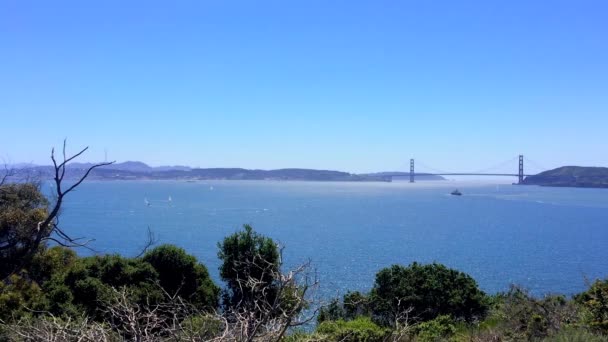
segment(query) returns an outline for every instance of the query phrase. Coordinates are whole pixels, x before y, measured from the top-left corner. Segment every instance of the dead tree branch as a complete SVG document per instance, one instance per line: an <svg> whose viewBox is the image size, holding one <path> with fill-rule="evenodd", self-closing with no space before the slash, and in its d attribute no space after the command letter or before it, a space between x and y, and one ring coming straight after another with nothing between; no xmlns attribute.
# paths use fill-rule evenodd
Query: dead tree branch
<svg viewBox="0 0 608 342"><path fill-rule="evenodd" d="M147 236L146 241L142 247L140 251L136 256L135 258L138 258L143 256L150 248L156 244L157 244L158 240L154 233L148 225L147 230Z"/></svg>
<svg viewBox="0 0 608 342"><path fill-rule="evenodd" d="M64 140L62 151L62 162L58 163L55 157L55 149L53 148L51 154L51 160L53 161L54 173L55 197L55 202L46 219L39 224L44 228L49 227L49 229L39 229L35 238L32 252L37 249L41 242L48 240L52 234L56 234L60 238L53 241L62 240L64 245L72 247L80 247L85 246L88 241L82 242L78 239L72 238L58 227L58 216L65 197L68 194L80 185L88 176L92 170L104 166L113 164L115 162L104 162L95 164L87 168L84 175L80 176L75 183L70 186L65 190L62 187L66 172L66 167L68 163L82 155L89 148L86 147L75 154L71 156L67 156L66 151L66 140Z"/></svg>
<svg viewBox="0 0 608 342"><path fill-rule="evenodd" d="M7 324L0 320L0 325L5 331L6 335L10 340L23 341L70 341L103 342L118 341L113 332L102 324L90 321L87 317L83 317L76 319L70 317L64 318L59 318L46 311L43 316L37 317L26 316L14 323Z"/></svg>

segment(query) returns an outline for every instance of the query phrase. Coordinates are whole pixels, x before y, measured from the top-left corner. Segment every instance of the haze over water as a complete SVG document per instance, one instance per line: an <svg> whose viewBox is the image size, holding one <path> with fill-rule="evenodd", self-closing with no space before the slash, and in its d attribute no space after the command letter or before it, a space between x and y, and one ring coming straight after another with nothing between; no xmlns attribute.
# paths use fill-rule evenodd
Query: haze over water
<svg viewBox="0 0 608 342"><path fill-rule="evenodd" d="M523 285L537 294L553 292L571 294L585 289L585 279L608 277L608 228L608 189L549 188L458 182L328 183L320 182L228 181L200 181L195 183L172 181L129 181L103 182L87 181L67 198L61 220L62 227L72 235L96 238L91 247L100 252L135 256L145 241L147 226L151 228L162 243L172 243L184 248L207 266L213 278L218 280L217 243L246 223L285 246L284 256L287 264L292 265L312 259L326 295L353 290L369 290L378 270L396 263L407 265L414 261L426 263L436 261L472 275L484 290L491 293L506 290L511 283ZM461 197L448 195L456 186L464 193ZM79 250L80 254L90 254L88 250Z"/></svg>

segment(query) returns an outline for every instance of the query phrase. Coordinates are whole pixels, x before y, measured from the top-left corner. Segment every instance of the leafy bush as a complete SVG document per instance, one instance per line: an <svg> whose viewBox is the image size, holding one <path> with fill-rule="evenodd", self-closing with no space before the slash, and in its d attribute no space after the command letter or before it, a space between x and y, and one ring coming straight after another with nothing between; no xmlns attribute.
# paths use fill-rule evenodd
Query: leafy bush
<svg viewBox="0 0 608 342"><path fill-rule="evenodd" d="M67 247L56 246L49 249L44 249L34 255L33 259L29 268L29 273L32 279L36 281L38 284L42 284L50 279L55 274L65 273L77 260L78 258L75 252Z"/></svg>
<svg viewBox="0 0 608 342"><path fill-rule="evenodd" d="M30 313L34 311L46 310L48 303L45 295L38 285L28 279L26 274L13 274L3 281L0 281L0 320L14 319Z"/></svg>
<svg viewBox="0 0 608 342"><path fill-rule="evenodd" d="M220 267L220 276L228 285L223 297L224 306L229 309L239 306L247 308L254 308L256 299L261 298L266 302L273 302L276 295L276 289L272 286L280 267L280 256L276 243L271 239L255 232L251 226L244 224L244 230L235 233L225 238L222 243L218 244L219 249L218 256L222 263ZM254 287L242 286L251 279L258 284Z"/></svg>
<svg viewBox="0 0 608 342"><path fill-rule="evenodd" d="M340 319L347 320L351 320L361 316L366 316L370 317L372 315L369 296L365 295L358 291L348 291L343 297L342 301L335 299L330 302L330 304L320 310L317 320L319 323L328 320L336 321Z"/></svg>
<svg viewBox="0 0 608 342"><path fill-rule="evenodd" d="M484 293L479 289L475 280L468 275L436 263L425 265L414 263L406 267L396 265L383 269L377 273L375 283L370 295L370 301L374 317L382 324L388 326L393 325L407 316L415 321L428 321L440 315L450 315L456 319L461 319L469 321L484 315L487 309L487 299Z"/></svg>
<svg viewBox="0 0 608 342"><path fill-rule="evenodd" d="M124 287L129 289L130 300L141 305L154 305L164 298L164 291L172 296L177 294L200 309L217 308L219 289L210 278L206 268L192 256L185 253L183 249L168 245L164 245L154 249L141 258L126 258L116 255L109 255L72 259L73 255L65 250L57 248L43 253L41 259L35 263L37 278L48 279L43 286L50 299L50 310L55 314L66 314L71 315L82 312L94 318L101 319L99 309L101 302L107 302L112 292L112 288L117 289Z"/></svg>
<svg viewBox="0 0 608 342"><path fill-rule="evenodd" d="M414 332L417 334L417 340L424 342L430 342L442 340L445 340L456 332L456 328L454 322L450 316L446 315L441 315L430 321L423 322L415 326Z"/></svg>
<svg viewBox="0 0 608 342"><path fill-rule="evenodd" d="M40 227L39 223L45 220L47 214L48 201L40 191L38 184L28 183L8 184L0 185L0 279L4 279L13 273L19 272L21 268L29 261L29 252L37 249L36 238L39 230L50 231L51 227Z"/></svg>
<svg viewBox="0 0 608 342"><path fill-rule="evenodd" d="M593 330L608 334L608 279L604 280L598 280L593 283L588 290L576 296L575 300L580 303L584 310L584 322L590 326Z"/></svg>
<svg viewBox="0 0 608 342"><path fill-rule="evenodd" d="M197 262L195 257L187 254L183 249L172 245L163 245L153 249L144 255L143 260L151 265L157 271L161 287L172 296L177 295L188 300L193 304L199 307L215 309L218 305L219 293L219 288L213 283L205 266Z"/></svg>
<svg viewBox="0 0 608 342"><path fill-rule="evenodd" d="M339 299L334 299L326 306L321 308L317 317L317 323L321 323L325 321L336 321L340 319L344 319L345 315L344 309L342 303L340 303Z"/></svg>
<svg viewBox="0 0 608 342"><path fill-rule="evenodd" d="M539 298L530 295L528 291L517 286L511 286L509 291L493 296L493 307L487 318L478 327L480 331L489 330L500 333L506 340L539 340L546 337L551 337L564 328L576 325L579 316L578 309L573 301L567 299L563 296L557 295L549 295Z"/></svg>
<svg viewBox="0 0 608 342"><path fill-rule="evenodd" d="M339 320L337 321L326 321L321 323L317 328L317 332L326 338L322 340L332 341L357 342L382 342L390 334L390 330L381 327L377 325L368 317L359 317L350 321Z"/></svg>
<svg viewBox="0 0 608 342"><path fill-rule="evenodd" d="M359 316L371 316L370 299L368 295L363 294L358 291L349 292L345 294L343 298L344 314L345 319L353 319Z"/></svg>
<svg viewBox="0 0 608 342"><path fill-rule="evenodd" d="M125 258L115 255L106 255L78 259L64 274L60 274L52 278L45 286L52 295L57 304L55 308L61 313L61 308L66 308L71 304L82 310L91 317L95 317L99 314L98 310L100 302L108 299L110 288L128 287L133 290L134 300L141 303L148 302L153 303L163 297L161 291L154 283L158 278L158 274L151 265L141 260ZM71 300L71 303L59 302L62 298L66 300Z"/></svg>

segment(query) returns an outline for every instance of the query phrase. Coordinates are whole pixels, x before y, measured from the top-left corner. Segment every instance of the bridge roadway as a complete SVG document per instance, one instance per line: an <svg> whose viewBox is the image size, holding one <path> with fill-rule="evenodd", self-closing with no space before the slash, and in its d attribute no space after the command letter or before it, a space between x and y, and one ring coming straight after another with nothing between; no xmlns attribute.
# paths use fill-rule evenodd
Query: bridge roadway
<svg viewBox="0 0 608 342"><path fill-rule="evenodd" d="M445 176L507 176L518 177L520 174L514 174L492 173L466 173L414 173L413 176L426 176L430 175ZM387 174L383 174L383 176L394 177L406 177L410 176L410 173L404 172L403 173ZM524 177L531 176L529 175L523 174Z"/></svg>

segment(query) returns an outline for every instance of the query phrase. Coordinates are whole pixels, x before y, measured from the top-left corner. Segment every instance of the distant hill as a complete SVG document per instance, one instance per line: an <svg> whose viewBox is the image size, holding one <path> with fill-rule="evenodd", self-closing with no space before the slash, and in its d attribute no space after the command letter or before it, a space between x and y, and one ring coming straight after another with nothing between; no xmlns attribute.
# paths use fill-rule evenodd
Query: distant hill
<svg viewBox="0 0 608 342"><path fill-rule="evenodd" d="M355 174L339 171L293 168L270 170L247 169L241 168L193 168L186 166L166 166L152 167L140 161L126 161L96 168L89 175L89 179L108 180L290 180L313 181L372 181L389 182L393 180L409 179L409 172L383 172L363 174ZM41 166L30 164L22 164L20 168L16 168L21 175L31 178L48 179L54 176L52 166ZM69 163L67 167L66 178L72 178L81 177L94 163ZM445 180L443 177L429 174L416 174L416 180Z"/></svg>
<svg viewBox="0 0 608 342"><path fill-rule="evenodd" d="M89 179L106 180L287 180L310 181L390 181L385 177L374 175L359 175L338 171L290 168L273 170L254 170L239 168L192 168L185 166L171 166L151 167L143 162L129 161L105 166L94 169L89 175ZM24 167L16 169L17 173L16 178L50 179L54 176L53 166L24 165ZM93 163L70 163L66 169L66 179L81 177Z"/></svg>
<svg viewBox="0 0 608 342"><path fill-rule="evenodd" d="M166 171L176 170L180 170L184 171L192 169L186 166L166 166L152 167L142 162L138 161L127 161L125 162L117 163L110 165L101 167L103 168L122 171L143 172ZM93 163L71 163L67 165L67 169L86 169L93 165Z"/></svg>
<svg viewBox="0 0 608 342"><path fill-rule="evenodd" d="M525 177L523 184L532 185L563 187L575 187L598 188L608 188L608 168L604 167L592 167L570 166L566 166L546 171L536 175Z"/></svg>
<svg viewBox="0 0 608 342"><path fill-rule="evenodd" d="M291 180L314 181L383 181L382 177L371 177L352 174L345 172L326 170L299 169L257 170L244 169L242 168L203 168L187 169L173 168L168 170L156 169L149 171L138 171L114 169L109 166L104 168L95 169L91 174L92 178L111 179L146 179L169 180Z"/></svg>
<svg viewBox="0 0 608 342"><path fill-rule="evenodd" d="M375 177L385 177L388 175L392 176L393 180L404 179L409 180L409 172L378 172L376 173L363 174L362 176ZM420 173L416 173L415 180L435 181L436 180L445 180L445 178L437 175Z"/></svg>

